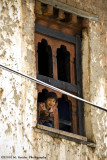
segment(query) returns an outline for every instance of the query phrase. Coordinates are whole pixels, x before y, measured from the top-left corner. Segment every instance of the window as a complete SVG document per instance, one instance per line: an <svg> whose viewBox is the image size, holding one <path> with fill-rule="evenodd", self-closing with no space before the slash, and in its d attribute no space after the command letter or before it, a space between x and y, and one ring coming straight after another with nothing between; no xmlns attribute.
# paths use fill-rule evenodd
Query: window
<svg viewBox="0 0 107 160"><path fill-rule="evenodd" d="M52 56L52 52L51 47L50 47L45 39L42 39L42 41L38 43L38 52L37 50L38 54L38 70L39 74L50 77L53 77L53 67Z"/></svg>
<svg viewBox="0 0 107 160"><path fill-rule="evenodd" d="M43 16L38 16L36 21L35 28L35 46L36 54L37 74L37 78L49 84L50 84L75 95L82 97L82 83L81 62L81 30L80 26L78 27L73 24L74 26L69 27L64 24L67 21L63 19L60 23L54 20L50 20L47 18ZM59 128L61 130L78 134L83 135L84 135L83 115L83 106L82 102L78 101L77 100L57 92L56 93L58 97L58 112L56 112L56 116L54 120L55 125L54 126L55 128ZM43 86L37 85L38 91L39 96L45 88ZM47 88L49 92L51 90Z"/></svg>
<svg viewBox="0 0 107 160"><path fill-rule="evenodd" d="M60 48L57 49L57 68L58 80L64 81L70 83L70 53L67 51L66 46L62 45L61 44Z"/></svg>

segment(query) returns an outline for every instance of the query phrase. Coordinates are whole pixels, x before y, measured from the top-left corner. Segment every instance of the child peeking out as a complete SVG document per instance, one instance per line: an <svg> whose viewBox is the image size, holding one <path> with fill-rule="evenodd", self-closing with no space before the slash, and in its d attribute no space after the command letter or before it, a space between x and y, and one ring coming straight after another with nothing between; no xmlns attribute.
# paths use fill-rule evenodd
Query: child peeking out
<svg viewBox="0 0 107 160"><path fill-rule="evenodd" d="M57 97L56 93L52 92L47 92L45 96L44 95L45 99L44 97L44 102L40 102L38 103L39 115L39 124L41 124L49 127L53 127L53 122L55 109L56 107ZM41 94L43 95L42 92Z"/></svg>

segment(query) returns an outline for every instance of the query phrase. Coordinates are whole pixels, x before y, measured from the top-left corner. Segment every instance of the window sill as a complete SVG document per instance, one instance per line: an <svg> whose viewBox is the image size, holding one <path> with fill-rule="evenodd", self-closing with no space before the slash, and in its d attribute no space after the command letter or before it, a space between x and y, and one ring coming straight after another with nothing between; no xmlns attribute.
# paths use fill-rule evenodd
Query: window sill
<svg viewBox="0 0 107 160"><path fill-rule="evenodd" d="M94 147L94 149L96 145L94 143L90 142L87 141L87 137L82 136L67 132L53 128L52 128L42 125L37 124L37 126L35 130L43 133L43 132L53 137L66 139L71 141L75 141L74 142L86 145L90 147Z"/></svg>

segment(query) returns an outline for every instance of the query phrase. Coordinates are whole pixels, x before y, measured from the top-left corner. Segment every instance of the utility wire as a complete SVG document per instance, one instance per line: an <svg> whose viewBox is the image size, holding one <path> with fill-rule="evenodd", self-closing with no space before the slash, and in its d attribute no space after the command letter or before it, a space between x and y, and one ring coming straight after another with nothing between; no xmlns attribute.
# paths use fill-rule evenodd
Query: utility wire
<svg viewBox="0 0 107 160"><path fill-rule="evenodd" d="M12 69L10 69L10 68L0 64L0 68L1 68L10 72L18 75L26 78L41 85L49 88L59 92L63 94L67 95L81 101L93 106L97 108L107 112L107 109L103 108L100 106L94 104L84 99L79 97L67 92L62 90L58 88L48 84L44 82L30 76L24 74L20 72L16 71Z"/></svg>

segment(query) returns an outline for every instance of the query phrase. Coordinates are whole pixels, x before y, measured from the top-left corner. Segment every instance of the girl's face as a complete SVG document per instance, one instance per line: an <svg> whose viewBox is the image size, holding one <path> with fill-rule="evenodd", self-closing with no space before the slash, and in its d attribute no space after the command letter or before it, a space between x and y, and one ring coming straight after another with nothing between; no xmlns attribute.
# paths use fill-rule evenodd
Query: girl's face
<svg viewBox="0 0 107 160"><path fill-rule="evenodd" d="M46 101L46 107L48 110L52 108L52 106L53 108L56 103L56 100L53 98L48 98Z"/></svg>

